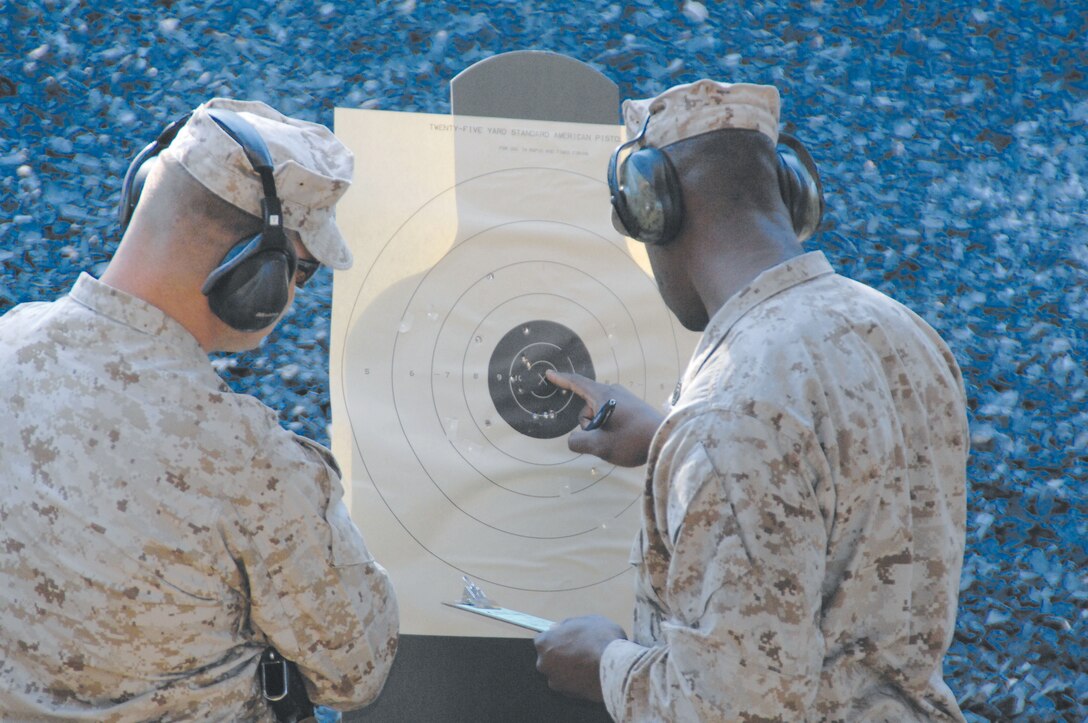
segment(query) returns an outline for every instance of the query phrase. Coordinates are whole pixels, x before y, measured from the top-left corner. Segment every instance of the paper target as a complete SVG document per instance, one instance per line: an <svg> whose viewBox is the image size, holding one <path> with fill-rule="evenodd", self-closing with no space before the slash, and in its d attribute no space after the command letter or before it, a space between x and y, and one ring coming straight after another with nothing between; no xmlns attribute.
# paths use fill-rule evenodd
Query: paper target
<svg viewBox="0 0 1088 723"><path fill-rule="evenodd" d="M527 165L480 172L418 198L415 206L405 205L384 236L372 239L366 268L347 295L338 287L345 335L336 367L357 462L393 520L423 553L446 569L486 583L487 589L547 593L591 590L629 571L628 553L639 522L643 470L617 468L597 458L570 452L566 442L585 406L581 399L548 383L543 373L552 368L622 385L656 405L667 398L689 354L646 271L630 253L626 240L598 222L607 216L607 189L603 179L570 169ZM379 560L392 569L395 563L367 536ZM593 223L586 223L584 208L592 208Z"/></svg>

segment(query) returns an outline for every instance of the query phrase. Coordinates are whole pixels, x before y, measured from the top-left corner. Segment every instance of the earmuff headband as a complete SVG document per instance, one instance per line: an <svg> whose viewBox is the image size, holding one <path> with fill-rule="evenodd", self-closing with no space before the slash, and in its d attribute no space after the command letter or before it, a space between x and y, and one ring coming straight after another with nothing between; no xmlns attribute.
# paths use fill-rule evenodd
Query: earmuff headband
<svg viewBox="0 0 1088 723"><path fill-rule="evenodd" d="M263 198L261 202L265 238L269 237L270 232L282 234L283 221L281 204L277 192L274 179L274 162L265 142L253 127L236 113L225 109L210 109L209 115L243 150L253 168L261 179L263 190ZM290 247L284 239L284 246Z"/></svg>
<svg viewBox="0 0 1088 723"><path fill-rule="evenodd" d="M608 169L608 178L610 190L610 194L613 205L617 203L617 197L622 195L622 189L618 175L618 160L621 153L626 149L640 142L645 135L651 118L654 113L649 113L639 133L633 138L626 141L618 146L614 151L610 158Z"/></svg>
<svg viewBox="0 0 1088 723"><path fill-rule="evenodd" d="M273 324L286 307L297 266L297 256L284 231L281 205L274 182L274 162L264 140L250 123L233 111L218 108L209 110L208 114L243 150L251 166L261 179L263 194L261 202L263 229L255 238L241 240L208 277L202 289L213 312L231 327L244 332L258 331Z"/></svg>

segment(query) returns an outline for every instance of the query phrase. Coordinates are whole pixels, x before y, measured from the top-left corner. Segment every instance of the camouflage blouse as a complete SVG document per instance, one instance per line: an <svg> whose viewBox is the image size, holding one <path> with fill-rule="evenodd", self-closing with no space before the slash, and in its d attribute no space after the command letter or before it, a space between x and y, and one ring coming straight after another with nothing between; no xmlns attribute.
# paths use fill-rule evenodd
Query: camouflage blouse
<svg viewBox="0 0 1088 723"><path fill-rule="evenodd" d="M638 571L633 640L612 642L602 660L601 679L609 712L619 721L884 721L963 720L954 697L942 679L942 658L952 639L965 534L965 475L968 438L963 382L953 355L932 328L907 308L870 288L835 274L822 253L815 251L767 270L717 311L704 334L650 451L642 530L632 553Z"/></svg>
<svg viewBox="0 0 1088 723"><path fill-rule="evenodd" d="M103 721L168 720L263 720L270 716L257 688L257 661L267 645L299 664L315 701L342 708L359 707L377 696L390 668L397 642L398 610L385 570L373 560L344 506L338 468L326 448L282 429L274 412L252 397L232 393L214 371L195 339L179 324L154 307L82 275L68 296L55 302L20 305L0 319L0 526L0 716L4 721L48 717Z"/></svg>

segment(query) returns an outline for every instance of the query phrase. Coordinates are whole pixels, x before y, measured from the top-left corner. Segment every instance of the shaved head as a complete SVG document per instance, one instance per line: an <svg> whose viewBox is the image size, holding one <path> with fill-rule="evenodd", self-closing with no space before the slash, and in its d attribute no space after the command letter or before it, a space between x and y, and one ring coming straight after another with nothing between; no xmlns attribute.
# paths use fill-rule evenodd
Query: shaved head
<svg viewBox="0 0 1088 723"><path fill-rule="evenodd" d="M750 130L726 130L707 133L666 146L664 150L678 169L686 207L700 204L719 211L746 206L766 212L771 212L782 204L777 177L777 158L773 142L763 133Z"/></svg>

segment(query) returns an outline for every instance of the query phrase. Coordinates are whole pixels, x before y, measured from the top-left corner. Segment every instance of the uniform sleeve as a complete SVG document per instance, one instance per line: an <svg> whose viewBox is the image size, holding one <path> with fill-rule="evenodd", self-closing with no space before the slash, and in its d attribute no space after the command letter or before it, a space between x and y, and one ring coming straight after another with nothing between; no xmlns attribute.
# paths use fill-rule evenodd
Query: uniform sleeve
<svg viewBox="0 0 1088 723"><path fill-rule="evenodd" d="M233 512L222 529L229 546L249 580L250 625L286 658L295 661L306 680L312 701L343 710L361 707L376 699L385 682L396 651L399 623L397 602L386 571L373 559L343 502L339 471L329 451L317 444L284 431L278 445L266 445L242 474L250 479L247 492L232 500Z"/></svg>
<svg viewBox="0 0 1088 723"><path fill-rule="evenodd" d="M653 467L655 522L644 537L644 564L668 566L649 578L667 580L663 588L646 591L650 607L659 611L658 644L649 648L630 641L616 641L606 649L600 670L607 708L616 721L668 720L679 721L764 720L802 720L817 692L824 647L818 624L827 534L814 491L813 450L789 433L787 420L781 417L764 422L749 416L720 411L704 414L677 427L669 437ZM664 549L653 555L654 544Z"/></svg>

